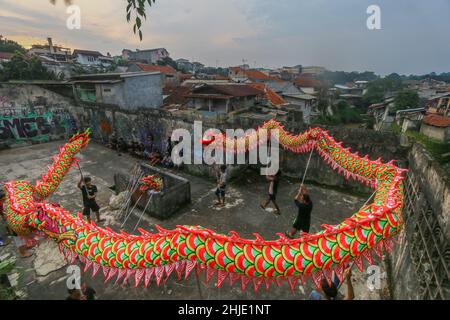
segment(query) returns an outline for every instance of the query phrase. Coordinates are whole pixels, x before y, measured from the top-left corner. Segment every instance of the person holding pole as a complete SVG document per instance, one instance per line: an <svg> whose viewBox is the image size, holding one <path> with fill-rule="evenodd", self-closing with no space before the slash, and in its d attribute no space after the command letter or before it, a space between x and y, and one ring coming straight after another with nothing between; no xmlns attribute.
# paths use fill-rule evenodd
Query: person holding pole
<svg viewBox="0 0 450 320"><path fill-rule="evenodd" d="M96 203L96 198L98 190L96 186L92 183L92 179L89 177L85 177L81 176L81 178L78 184L78 188L82 191L83 203L84 208L83 209L83 214L87 219L88 223L91 223L91 211L96 214L97 224L105 221L100 219L100 206Z"/></svg>
<svg viewBox="0 0 450 320"><path fill-rule="evenodd" d="M298 214L295 220L291 231L286 231L286 236L290 238L294 238L297 232L300 231L304 232L309 233L311 224L311 213L313 208L313 204L308 191L302 184L294 200L295 204L298 209Z"/></svg>

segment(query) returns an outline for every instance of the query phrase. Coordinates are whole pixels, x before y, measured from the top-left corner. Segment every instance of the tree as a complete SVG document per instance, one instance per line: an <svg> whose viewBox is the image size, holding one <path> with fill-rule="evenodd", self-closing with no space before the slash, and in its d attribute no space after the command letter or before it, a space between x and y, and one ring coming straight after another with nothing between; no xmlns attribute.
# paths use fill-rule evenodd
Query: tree
<svg viewBox="0 0 450 320"><path fill-rule="evenodd" d="M19 80L55 80L56 76L53 72L49 72L42 64L41 60L35 56L29 58L22 54L18 52L14 54L10 61L2 63L2 67L0 70L0 81Z"/></svg>
<svg viewBox="0 0 450 320"><path fill-rule="evenodd" d="M401 91L396 94L394 102L396 111L397 110L402 110L406 109L415 108L419 106L420 100L419 96L417 92L418 91L410 90L404 90L402 91Z"/></svg>
<svg viewBox="0 0 450 320"><path fill-rule="evenodd" d="M15 52L25 53L25 48L21 46L21 45L14 41L0 38L0 52L16 53Z"/></svg>
<svg viewBox="0 0 450 320"><path fill-rule="evenodd" d="M175 70L180 71L178 68L178 65L172 58L168 57L164 57L162 60L158 61L158 65L163 66L170 66L175 69Z"/></svg>

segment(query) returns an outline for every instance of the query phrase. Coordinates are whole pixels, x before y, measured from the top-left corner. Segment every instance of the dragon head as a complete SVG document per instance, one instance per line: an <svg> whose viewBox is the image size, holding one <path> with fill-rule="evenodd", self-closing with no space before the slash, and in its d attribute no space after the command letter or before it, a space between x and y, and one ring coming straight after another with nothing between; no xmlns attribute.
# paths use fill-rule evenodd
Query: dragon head
<svg viewBox="0 0 450 320"><path fill-rule="evenodd" d="M140 182L141 185L140 190L144 192L149 190L153 190L157 192L160 192L163 188L163 180L160 176L156 175L151 175L141 179Z"/></svg>

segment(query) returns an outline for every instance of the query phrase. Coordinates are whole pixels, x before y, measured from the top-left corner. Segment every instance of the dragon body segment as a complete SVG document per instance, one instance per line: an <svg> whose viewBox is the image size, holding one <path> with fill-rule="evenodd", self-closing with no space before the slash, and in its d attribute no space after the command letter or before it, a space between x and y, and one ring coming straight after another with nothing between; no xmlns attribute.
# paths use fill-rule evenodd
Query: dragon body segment
<svg viewBox="0 0 450 320"><path fill-rule="evenodd" d="M375 188L376 192L373 204L364 206L360 211L336 226L324 225L322 231L314 235L303 233L299 239L290 240L280 233L277 240L269 241L254 233L255 239L243 239L233 231L228 235L222 235L198 226L179 226L174 230L166 230L156 225L159 233L153 234L139 228L140 236L119 232L85 222L80 214L72 214L60 206L44 201L48 196L55 191L68 171L77 161L75 157L89 143L89 132L74 137L63 147L45 176L33 186L25 181L15 181L4 184L8 195L5 201L5 212L8 224L14 231L21 235L41 232L58 242L67 259L72 263L78 260L85 264L85 272L91 267L94 276L101 270L105 277L105 282L112 279L117 283L133 279L136 287L141 283L147 287L153 277L160 286L173 272L180 278L187 278L192 271L198 274L205 270L207 283L216 276L216 286L221 287L226 281L231 285L239 281L243 291L251 281L256 291L263 285L268 289L272 283L279 284L286 279L293 290L297 282L311 277L318 288L324 278L330 281L333 270L342 281L345 266L353 262L362 271L364 259L373 265L373 253L381 257L382 250L392 250L392 238L401 231L403 223L402 219L404 170L395 166L393 162L385 164L379 160L374 161L345 149L326 132L319 128L312 129L300 135L292 135L284 130L278 122L271 120L260 129L279 130L279 141L281 146L297 154L309 152L314 149L329 165L347 178L356 180ZM259 131L254 134L238 140L228 141L223 137L216 137L213 143L229 151L239 152L239 148L247 150L257 145ZM161 188L161 179L148 177L141 182L145 191L151 188Z"/></svg>

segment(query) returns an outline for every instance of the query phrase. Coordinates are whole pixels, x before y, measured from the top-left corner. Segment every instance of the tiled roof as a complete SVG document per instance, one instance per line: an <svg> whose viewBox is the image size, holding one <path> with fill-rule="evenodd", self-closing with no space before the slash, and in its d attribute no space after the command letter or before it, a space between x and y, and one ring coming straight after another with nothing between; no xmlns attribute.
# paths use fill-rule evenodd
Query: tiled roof
<svg viewBox="0 0 450 320"><path fill-rule="evenodd" d="M253 83L248 85L252 86L254 88L264 92L265 93L264 95L273 105L278 106L288 103L285 100L269 87L265 84L261 83Z"/></svg>
<svg viewBox="0 0 450 320"><path fill-rule="evenodd" d="M450 127L450 117L446 117L438 115L429 115L424 118L423 122L428 125L438 127L445 128Z"/></svg>
<svg viewBox="0 0 450 320"><path fill-rule="evenodd" d="M322 82L313 78L309 77L300 77L294 80L294 84L298 87L311 87L315 88L322 87L324 86Z"/></svg>
<svg viewBox="0 0 450 320"><path fill-rule="evenodd" d="M160 72L164 74L169 74L173 75L177 74L177 72L173 67L169 66L163 66L151 65L140 63L136 63L136 64L142 71L153 72Z"/></svg>
<svg viewBox="0 0 450 320"><path fill-rule="evenodd" d="M167 105L175 105L173 104L181 105L185 104L187 96L191 94L193 90L189 87L181 86L168 86L164 88L163 89L163 94L168 97L164 100L164 104Z"/></svg>
<svg viewBox="0 0 450 320"><path fill-rule="evenodd" d="M274 80L272 81L277 81L281 80L281 79L274 77L269 76L266 74L260 71L252 69L243 69L239 67L232 67L231 66L230 71L237 73L241 72L245 74L248 79L253 80L260 80L269 81Z"/></svg>

